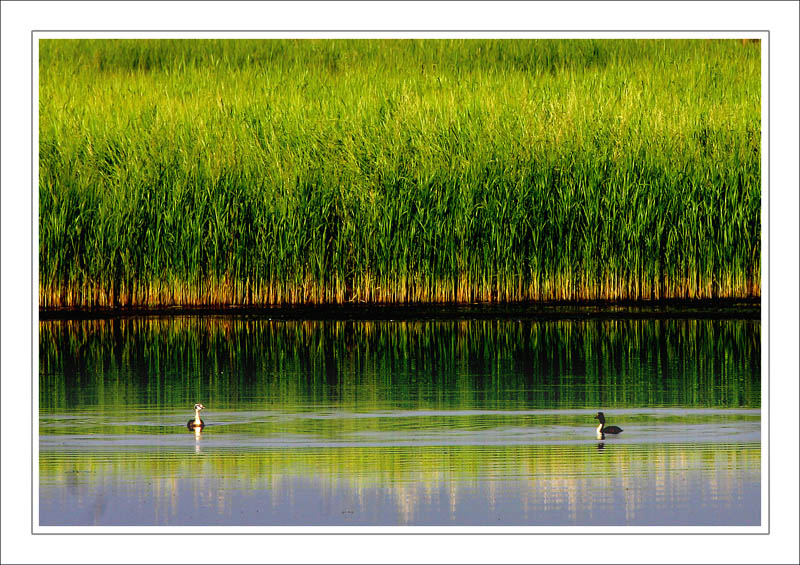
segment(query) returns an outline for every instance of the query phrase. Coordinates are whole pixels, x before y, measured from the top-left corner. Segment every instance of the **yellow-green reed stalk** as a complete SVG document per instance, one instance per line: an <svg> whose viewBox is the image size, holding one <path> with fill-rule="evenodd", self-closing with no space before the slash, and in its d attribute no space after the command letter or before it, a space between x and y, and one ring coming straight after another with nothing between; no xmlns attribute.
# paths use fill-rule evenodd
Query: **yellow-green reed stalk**
<svg viewBox="0 0 800 565"><path fill-rule="evenodd" d="M751 297L760 295L760 48L734 41L472 40L42 40L40 45L39 294L41 307L80 307L445 302L507 302L525 300L588 300Z"/></svg>

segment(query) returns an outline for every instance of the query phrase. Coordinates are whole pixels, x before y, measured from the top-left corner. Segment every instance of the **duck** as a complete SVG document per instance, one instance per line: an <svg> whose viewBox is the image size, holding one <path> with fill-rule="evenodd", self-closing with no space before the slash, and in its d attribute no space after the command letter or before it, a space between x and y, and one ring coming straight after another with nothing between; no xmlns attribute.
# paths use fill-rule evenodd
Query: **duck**
<svg viewBox="0 0 800 565"><path fill-rule="evenodd" d="M199 430L203 429L205 425L203 421L200 417L200 411L204 409L204 405L198 403L194 405L195 415L194 419L190 419L187 423L187 428L190 430Z"/></svg>
<svg viewBox="0 0 800 565"><path fill-rule="evenodd" d="M598 412L594 418L594 419L598 419L600 423L597 428L597 433L598 437L602 439L605 434L619 434L624 430L617 426L605 426L605 417L603 412Z"/></svg>

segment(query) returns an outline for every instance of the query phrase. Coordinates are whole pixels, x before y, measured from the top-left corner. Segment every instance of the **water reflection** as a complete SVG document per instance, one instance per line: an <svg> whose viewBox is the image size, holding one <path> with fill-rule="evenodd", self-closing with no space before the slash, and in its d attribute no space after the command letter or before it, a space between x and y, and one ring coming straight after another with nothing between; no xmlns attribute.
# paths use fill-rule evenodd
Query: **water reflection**
<svg viewBox="0 0 800 565"><path fill-rule="evenodd" d="M392 321L283 321L187 317L75 322L53 321L40 323L39 426L40 521L41 525L754 525L761 521L760 324L752 320ZM598 409L626 430L619 436L596 439ZM193 405L205 404L205 428L186 429Z"/></svg>
<svg viewBox="0 0 800 565"><path fill-rule="evenodd" d="M114 411L125 404L190 407L199 401L221 408L259 399L282 407L333 404L347 407L383 404L393 407L430 408L445 407L502 409L631 406L760 406L760 322L749 320L667 320L505 321L281 321L186 317L171 319L127 319L88 321L52 321L40 323L40 410L46 412L89 405Z"/></svg>
<svg viewBox="0 0 800 565"><path fill-rule="evenodd" d="M90 452L79 455L89 473L73 474L68 455L42 454L41 523L58 524L79 523L94 512L97 500L105 495L116 501L145 497L148 504L125 505L126 511L105 517L104 524L184 524L325 525L346 523L379 525L484 524L575 525L760 524L760 447L756 445L610 445L600 449L587 445L574 446L461 447L412 449L406 448L304 450L239 452L233 450L205 451L190 458L178 451L161 453L151 460L105 452ZM74 512L56 513L48 510L71 506ZM72 490L59 488L70 480L76 485Z"/></svg>

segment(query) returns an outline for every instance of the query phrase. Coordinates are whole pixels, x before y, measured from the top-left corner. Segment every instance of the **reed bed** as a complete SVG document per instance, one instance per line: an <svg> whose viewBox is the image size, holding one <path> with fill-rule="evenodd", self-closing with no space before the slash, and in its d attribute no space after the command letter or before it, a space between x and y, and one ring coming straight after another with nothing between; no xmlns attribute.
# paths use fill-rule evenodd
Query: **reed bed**
<svg viewBox="0 0 800 565"><path fill-rule="evenodd" d="M507 302L534 300L629 300L759 297L761 273L760 45L724 40L39 40L39 307L138 307L364 303Z"/></svg>

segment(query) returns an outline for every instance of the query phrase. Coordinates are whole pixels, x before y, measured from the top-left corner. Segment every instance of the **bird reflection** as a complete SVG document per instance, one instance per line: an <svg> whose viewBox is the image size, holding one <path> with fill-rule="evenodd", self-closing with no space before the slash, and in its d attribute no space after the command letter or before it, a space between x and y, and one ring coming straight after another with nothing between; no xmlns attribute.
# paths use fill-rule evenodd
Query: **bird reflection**
<svg viewBox="0 0 800 565"><path fill-rule="evenodd" d="M199 453L201 452L201 448L200 441L202 437L202 428L198 427L194 429L195 443L195 453Z"/></svg>
<svg viewBox="0 0 800 565"><path fill-rule="evenodd" d="M600 451L604 450L605 445L602 441L597 444L597 450Z"/></svg>

